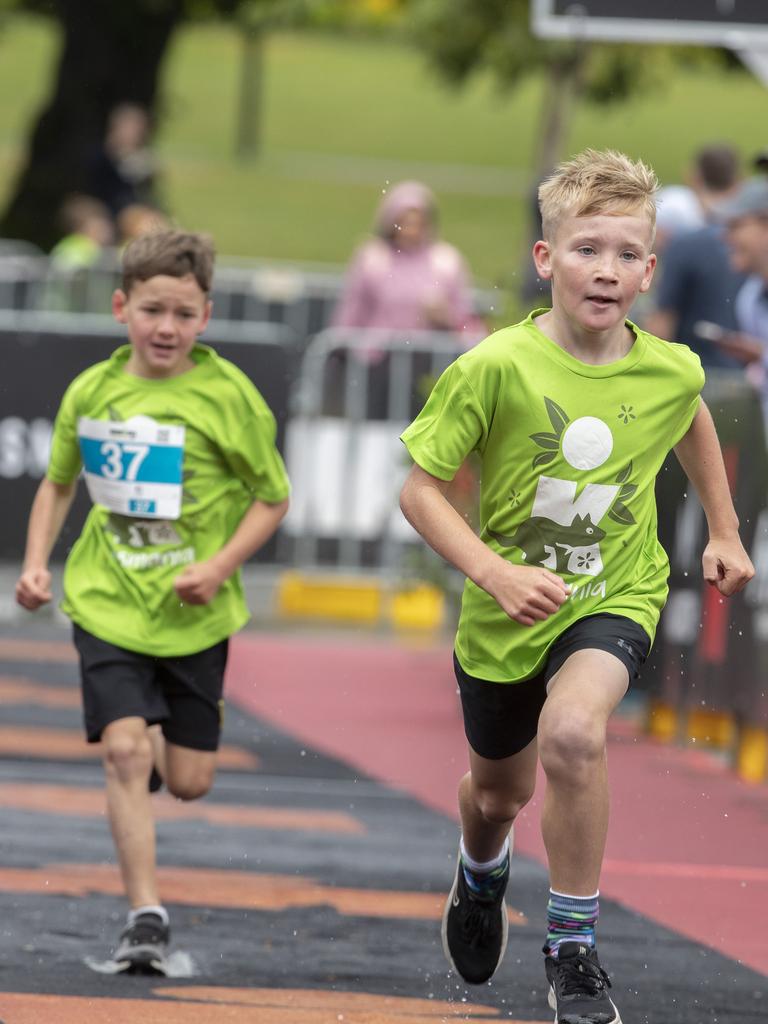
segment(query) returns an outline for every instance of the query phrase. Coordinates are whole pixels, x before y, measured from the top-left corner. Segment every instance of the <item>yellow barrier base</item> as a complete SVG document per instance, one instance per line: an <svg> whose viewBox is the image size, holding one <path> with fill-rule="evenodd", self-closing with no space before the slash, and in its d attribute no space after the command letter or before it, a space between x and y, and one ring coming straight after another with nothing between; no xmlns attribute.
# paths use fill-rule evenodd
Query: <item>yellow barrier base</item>
<svg viewBox="0 0 768 1024"><path fill-rule="evenodd" d="M768 779L768 729L752 726L745 726L741 731L739 739L737 754L737 771L740 777L747 782L758 783Z"/></svg>
<svg viewBox="0 0 768 1024"><path fill-rule="evenodd" d="M405 629L437 629L442 625L445 607L445 598L443 592L433 586L426 584L421 584L408 590L397 591L391 595L389 610L390 619L395 627Z"/></svg>
<svg viewBox="0 0 768 1024"><path fill-rule="evenodd" d="M280 578L277 590L277 607L280 615L289 618L317 618L348 622L375 624L380 620L383 604L382 587L377 581L351 577L319 576L314 577L288 571Z"/></svg>
<svg viewBox="0 0 768 1024"><path fill-rule="evenodd" d="M732 749L736 739L736 725L734 717L729 713L725 712L696 709L689 711L686 724L687 730L687 738L700 744L722 750Z"/></svg>
<svg viewBox="0 0 768 1024"><path fill-rule="evenodd" d="M312 619L372 625L389 624L401 629L432 630L439 628L443 624L445 601L442 591L428 584L419 584L408 589L393 590L379 580L365 577L312 574L286 572L281 576L277 586L277 609L280 617L295 619Z"/></svg>
<svg viewBox="0 0 768 1024"><path fill-rule="evenodd" d="M648 710L648 733L653 737L663 742L672 742L677 738L679 727L678 713L675 708L661 701L651 701Z"/></svg>

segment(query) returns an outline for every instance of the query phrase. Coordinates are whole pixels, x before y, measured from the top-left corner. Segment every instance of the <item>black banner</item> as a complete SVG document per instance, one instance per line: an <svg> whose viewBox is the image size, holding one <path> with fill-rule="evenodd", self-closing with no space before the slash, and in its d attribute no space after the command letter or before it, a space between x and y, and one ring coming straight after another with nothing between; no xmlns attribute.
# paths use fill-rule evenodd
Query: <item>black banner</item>
<svg viewBox="0 0 768 1024"><path fill-rule="evenodd" d="M20 564L23 556L28 515L34 495L46 469L52 423L65 389L75 376L94 363L107 358L121 343L120 339L47 333L20 333L1 331L0 335L3 369L0 393L0 558ZM205 339L223 357L232 361L252 380L274 413L278 424L278 446L282 446L287 417L290 385L295 374L294 353L283 345L254 342L216 342L212 336ZM79 533L90 503L82 485L51 560L60 563ZM274 560L274 546L270 543L258 555L260 560Z"/></svg>
<svg viewBox="0 0 768 1024"><path fill-rule="evenodd" d="M623 2L619 0L552 0L552 11L553 15L592 18L603 18L628 21L649 20L668 22L716 23L724 26L743 25L768 25L768 11L765 0L675 0L674 4L666 0L643 0L643 4Z"/></svg>

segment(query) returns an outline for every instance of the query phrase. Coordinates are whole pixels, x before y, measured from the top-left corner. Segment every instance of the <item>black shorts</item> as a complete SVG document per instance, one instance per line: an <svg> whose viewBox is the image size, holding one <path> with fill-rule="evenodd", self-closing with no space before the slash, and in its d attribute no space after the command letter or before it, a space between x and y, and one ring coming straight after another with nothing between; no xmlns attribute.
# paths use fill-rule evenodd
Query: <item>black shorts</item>
<svg viewBox="0 0 768 1024"><path fill-rule="evenodd" d="M74 625L74 642L80 657L85 726L88 743L99 742L104 728L112 722L128 717L142 717L149 725L160 724L167 740L180 746L206 751L217 751L221 731L223 682L228 652L227 640L194 654L172 657L156 657L133 652L111 644Z"/></svg>
<svg viewBox="0 0 768 1024"><path fill-rule="evenodd" d="M543 668L534 676L521 682L501 683L479 679L466 674L454 654L454 666L460 692L466 737L472 749L483 758L500 759L517 753L526 747L537 734L538 720L547 695L546 685L571 654L583 649L605 650L619 658L628 669L630 680L636 679L650 649L650 638L643 628L625 616L603 613L580 619L561 634L550 648Z"/></svg>

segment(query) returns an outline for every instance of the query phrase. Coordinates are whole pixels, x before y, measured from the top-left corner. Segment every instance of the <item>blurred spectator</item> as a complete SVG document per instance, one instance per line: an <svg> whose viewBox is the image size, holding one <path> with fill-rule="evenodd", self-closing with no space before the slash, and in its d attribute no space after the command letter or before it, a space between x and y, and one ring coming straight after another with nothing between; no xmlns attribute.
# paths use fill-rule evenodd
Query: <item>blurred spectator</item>
<svg viewBox="0 0 768 1024"><path fill-rule="evenodd" d="M347 340L353 356L351 363L343 349L333 354L329 362L325 388L325 409L333 415L348 414L345 405L350 373L362 374L361 366L365 364L366 418L388 419L399 397L391 392L389 377L391 361L382 345L381 331L391 332L421 330L463 334L465 348L473 345L487 332L482 320L474 314L472 289L465 262L456 248L438 238L436 198L422 182L404 181L390 189L377 209L374 225L374 237L360 247L353 258L340 299L332 318L332 327L352 329ZM409 359L412 387L403 418L414 418L435 382L430 376L431 356L420 352Z"/></svg>
<svg viewBox="0 0 768 1024"><path fill-rule="evenodd" d="M68 197L62 205L59 215L60 225L65 234L50 252L47 273L41 297L42 308L51 311L84 312L100 310L115 285L111 272L99 274L94 271L102 265L102 258L111 251L113 240L113 226L109 211L103 203L91 196L76 194Z"/></svg>
<svg viewBox="0 0 768 1024"><path fill-rule="evenodd" d="M725 224L726 236L733 265L748 276L736 297L736 314L738 326L741 331L762 340L768 348L768 180L761 176L746 181L731 199L721 205L717 212Z"/></svg>
<svg viewBox="0 0 768 1024"><path fill-rule="evenodd" d="M166 215L154 207L136 203L123 208L117 215L117 224L118 244L123 247L133 240L143 235L170 229L171 225Z"/></svg>
<svg viewBox="0 0 768 1024"><path fill-rule="evenodd" d="M148 112L141 106L130 103L123 103L114 108L109 116L106 133L103 144L95 148L90 155L87 168L90 193L106 204L114 220L125 207L136 204L156 206L155 192L157 169L156 159L149 145L150 121Z"/></svg>
<svg viewBox="0 0 768 1024"><path fill-rule="evenodd" d="M437 237L437 213L434 195L426 186L418 182L407 181L392 187L380 204L375 219L375 237L364 244L354 256L340 301L333 318L336 327L382 328L399 330L422 329L481 332L482 328L473 313L471 285L465 263L457 249Z"/></svg>
<svg viewBox="0 0 768 1024"><path fill-rule="evenodd" d="M704 212L696 192L693 188L686 185L671 185L660 188L657 195L657 209L655 251L659 254L664 251L672 240L682 234L701 228L705 223Z"/></svg>
<svg viewBox="0 0 768 1024"><path fill-rule="evenodd" d="M92 266L100 257L105 247L109 246L113 240L113 230L109 210L101 201L91 196L77 194L68 197L62 205L59 218L64 235L51 251L50 260L52 269L59 271L71 271L79 268Z"/></svg>
<svg viewBox="0 0 768 1024"><path fill-rule="evenodd" d="M734 193L739 181L739 160L735 151L727 145L710 145L697 152L690 173L691 190L698 207L697 216L703 226L686 229L680 220L676 233L661 247L656 290L652 294L653 309L644 317L644 327L652 333L667 340L685 343L698 353L705 368L738 369L740 364L710 339L697 332L696 324L703 320L729 331L736 329L734 302L743 278L731 265L722 227L713 217L713 210ZM663 204L658 213L663 222Z"/></svg>
<svg viewBox="0 0 768 1024"><path fill-rule="evenodd" d="M768 422L768 177L760 176L747 180L732 197L721 205L716 212L723 221L733 266L747 276L736 297L735 306L737 332L725 332L719 338L714 328L709 329L721 348L749 367L750 378L760 387L764 410Z"/></svg>
<svg viewBox="0 0 768 1024"><path fill-rule="evenodd" d="M753 169L758 173L768 174L768 147L755 154L752 161Z"/></svg>

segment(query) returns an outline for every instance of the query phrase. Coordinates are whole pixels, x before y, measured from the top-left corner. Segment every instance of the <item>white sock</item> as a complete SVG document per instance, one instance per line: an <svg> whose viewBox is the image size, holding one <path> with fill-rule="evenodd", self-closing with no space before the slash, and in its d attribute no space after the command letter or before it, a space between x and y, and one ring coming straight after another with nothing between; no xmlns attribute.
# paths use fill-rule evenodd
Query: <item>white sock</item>
<svg viewBox="0 0 768 1024"><path fill-rule="evenodd" d="M132 925L135 921L137 917L143 914L151 913L159 916L162 920L164 925L169 925L169 916L165 908L160 905L145 905L129 910L127 917L127 921L128 925Z"/></svg>
<svg viewBox="0 0 768 1024"><path fill-rule="evenodd" d="M501 850L496 857L486 862L479 862L475 860L467 853L462 835L460 842L460 851L463 864L474 874L486 874L501 866L511 853L513 844L513 831L507 836Z"/></svg>

